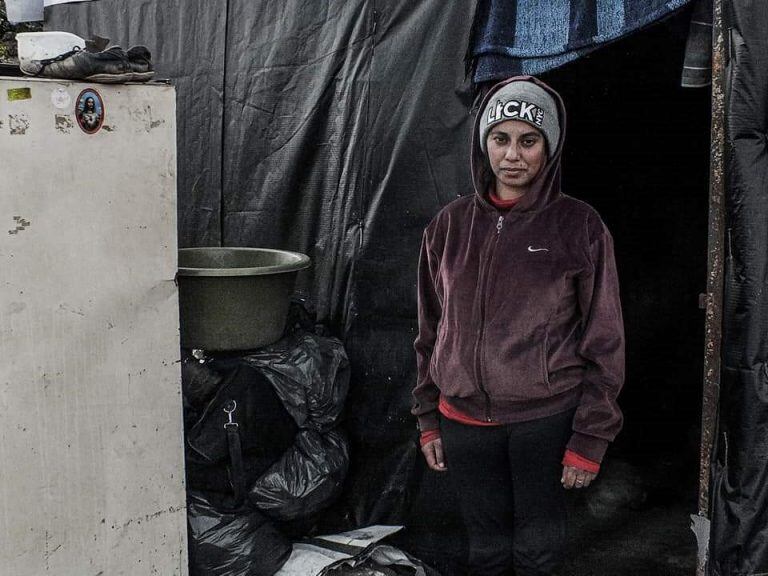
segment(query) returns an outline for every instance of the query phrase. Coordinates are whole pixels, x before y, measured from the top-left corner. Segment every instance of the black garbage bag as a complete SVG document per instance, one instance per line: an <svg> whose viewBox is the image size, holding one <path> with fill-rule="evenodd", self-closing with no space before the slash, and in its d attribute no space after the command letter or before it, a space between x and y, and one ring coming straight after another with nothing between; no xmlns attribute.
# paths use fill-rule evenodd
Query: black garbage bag
<svg viewBox="0 0 768 576"><path fill-rule="evenodd" d="M349 386L350 370L348 357L341 341L335 338L320 336L301 329L274 344L242 357L244 361L256 368L270 381L285 407L300 427L324 432L335 427L343 409Z"/></svg>
<svg viewBox="0 0 768 576"><path fill-rule="evenodd" d="M311 430L303 430L296 436L294 444L277 462L250 487L249 496L252 503L273 519L287 521L315 514L324 508L337 496L340 491L348 469L349 457L346 437L339 431L334 430L324 434Z"/></svg>
<svg viewBox="0 0 768 576"><path fill-rule="evenodd" d="M283 566L290 556L292 548L290 541L275 528L267 518L256 510L242 509L235 511L223 511L207 496L202 493L190 491L187 496L189 545L189 562L190 576L272 576Z"/></svg>
<svg viewBox="0 0 768 576"><path fill-rule="evenodd" d="M249 498L255 506L276 520L287 521L309 516L329 505L340 492L349 464L348 443L346 437L337 427L348 389L350 372L348 357L339 339L320 336L300 330L273 345L243 357L244 361L258 370L268 379L287 410L301 430L296 436L292 447L255 482L250 487Z"/></svg>
<svg viewBox="0 0 768 576"><path fill-rule="evenodd" d="M236 495L230 506L240 506L248 488L292 447L298 428L294 420L287 412L269 380L257 369L236 358L225 358L201 363L194 359L183 368L184 396L187 407L186 430L186 472L188 489ZM237 467L233 468L231 428L227 428L231 416L239 450L235 460Z"/></svg>
<svg viewBox="0 0 768 576"><path fill-rule="evenodd" d="M331 503L341 490L349 465L348 439L337 427L348 389L350 373L348 358L339 339L320 336L305 330L298 330L272 345L249 353L217 355L203 362L187 356L183 369L186 416L187 478L189 488L231 495L225 504L233 509L241 505L246 492L252 504L287 529L291 521L308 519ZM229 425L230 412L236 426Z"/></svg>
<svg viewBox="0 0 768 576"><path fill-rule="evenodd" d="M189 349L181 349L181 356L182 395L183 401L185 431L189 430L198 420L204 408L217 391L223 379L222 375L210 367L211 359L198 359Z"/></svg>

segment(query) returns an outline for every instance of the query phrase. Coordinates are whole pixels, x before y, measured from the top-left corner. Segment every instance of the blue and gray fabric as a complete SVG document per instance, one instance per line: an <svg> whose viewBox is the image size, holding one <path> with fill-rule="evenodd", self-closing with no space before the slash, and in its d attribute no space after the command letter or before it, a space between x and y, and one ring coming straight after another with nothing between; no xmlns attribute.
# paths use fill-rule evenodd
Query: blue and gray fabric
<svg viewBox="0 0 768 576"><path fill-rule="evenodd" d="M687 4L688 0L480 0L476 20L476 29L470 49L475 62L474 81L478 83L522 74L536 75L558 67L587 54L605 44L625 36L662 18Z"/></svg>
<svg viewBox="0 0 768 576"><path fill-rule="evenodd" d="M689 88L705 87L711 85L712 69L712 59L713 9L712 0L697 0L692 13L689 34L686 46L684 64L681 80L681 86Z"/></svg>

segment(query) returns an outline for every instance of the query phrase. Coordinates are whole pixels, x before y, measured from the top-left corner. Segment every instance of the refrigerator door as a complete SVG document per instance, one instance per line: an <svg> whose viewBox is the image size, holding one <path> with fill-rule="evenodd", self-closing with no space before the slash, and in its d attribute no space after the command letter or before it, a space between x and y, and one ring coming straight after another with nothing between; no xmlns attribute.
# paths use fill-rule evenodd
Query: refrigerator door
<svg viewBox="0 0 768 576"><path fill-rule="evenodd" d="M0 573L17 575L186 575L186 533L177 295L174 279L176 268L176 161L174 88L162 85L88 85L52 80L0 79L0 351Z"/></svg>

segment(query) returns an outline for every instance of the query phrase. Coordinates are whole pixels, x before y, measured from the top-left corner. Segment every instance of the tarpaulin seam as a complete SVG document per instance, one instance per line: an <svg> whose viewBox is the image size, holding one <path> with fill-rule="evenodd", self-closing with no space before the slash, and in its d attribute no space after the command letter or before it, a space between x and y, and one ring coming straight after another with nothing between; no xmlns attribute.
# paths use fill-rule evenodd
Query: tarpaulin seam
<svg viewBox="0 0 768 576"><path fill-rule="evenodd" d="M374 60L379 16L375 0L369 3L372 7L371 30L369 35L370 41L370 51L368 61L368 75L366 83L366 95L364 133L362 140L364 148L365 172L363 182L363 188L358 205L357 225L359 240L356 244L357 249L351 258L351 270L347 289L349 293L356 284L355 276L357 272L356 262L364 245L365 235L365 215L367 211L367 202L372 181L371 172L372 154L371 154L369 138L370 127L373 60ZM344 326L345 340L349 338L351 322L351 311L354 306L353 298L347 298L344 314Z"/></svg>
<svg viewBox="0 0 768 576"><path fill-rule="evenodd" d="M363 215L367 212L367 203L371 182L371 166L372 156L369 146L368 135L370 127L370 114L372 83L371 79L375 54L377 25L378 23L378 12L376 6L375 0L371 2L373 7L372 22L370 55L368 61L368 70L365 119L365 129L366 133L363 139L365 143L366 171L364 180L365 184L361 197L360 210L358 217L360 235L359 248L362 248L364 242L365 228L365 219Z"/></svg>
<svg viewBox="0 0 768 576"><path fill-rule="evenodd" d="M225 0L224 23L223 72L222 93L221 97L222 113L220 140L220 193L219 225L220 229L219 246L225 246L225 188L226 150L226 134L227 126L226 117L227 71L228 61L229 29L230 0Z"/></svg>
<svg viewBox="0 0 768 576"><path fill-rule="evenodd" d="M421 145L424 152L426 163L429 173L431 182L432 182L436 200L439 206L442 202L439 192L439 188L438 183L429 153L429 148L422 143Z"/></svg>

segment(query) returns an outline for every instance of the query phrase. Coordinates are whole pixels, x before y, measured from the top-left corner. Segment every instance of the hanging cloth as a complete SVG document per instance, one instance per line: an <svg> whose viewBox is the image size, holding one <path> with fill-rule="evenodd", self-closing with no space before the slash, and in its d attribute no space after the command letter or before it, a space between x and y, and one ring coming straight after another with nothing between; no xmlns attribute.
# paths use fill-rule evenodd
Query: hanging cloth
<svg viewBox="0 0 768 576"><path fill-rule="evenodd" d="M682 87L690 88L705 87L711 85L712 71L712 27L713 9L712 0L696 0L691 19L690 28L685 51L685 56L681 82Z"/></svg>
<svg viewBox="0 0 768 576"><path fill-rule="evenodd" d="M474 81L478 83L524 74L537 75L560 66L583 56L607 43L625 36L659 20L685 5L690 0L548 0L544 2L537 0L480 0L470 47L471 55L474 60Z"/></svg>

